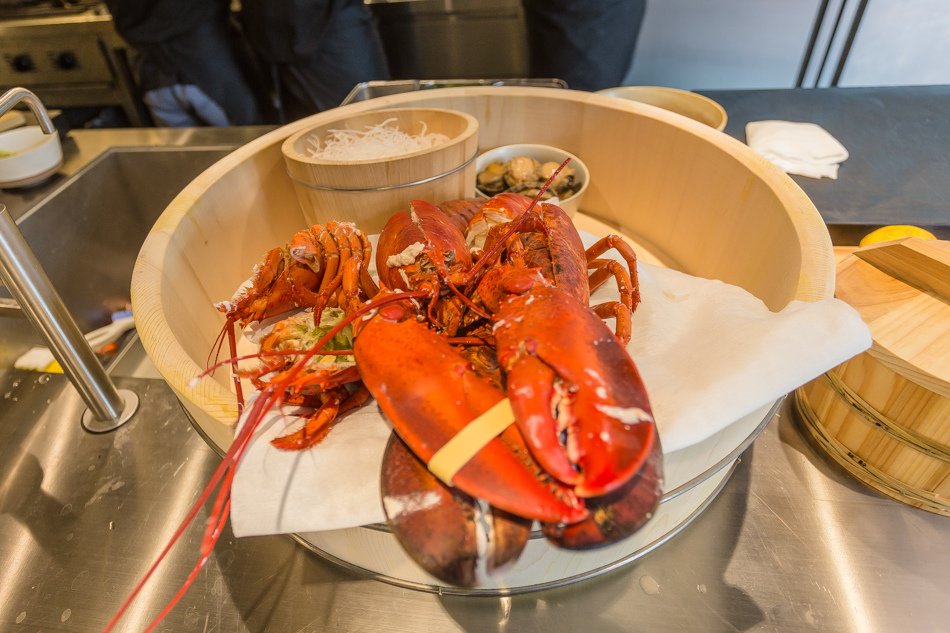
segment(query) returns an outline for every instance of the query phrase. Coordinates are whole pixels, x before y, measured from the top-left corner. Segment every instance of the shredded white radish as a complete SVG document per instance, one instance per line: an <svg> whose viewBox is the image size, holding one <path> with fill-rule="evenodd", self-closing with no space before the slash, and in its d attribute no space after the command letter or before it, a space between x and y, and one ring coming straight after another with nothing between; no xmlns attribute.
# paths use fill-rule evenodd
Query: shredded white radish
<svg viewBox="0 0 950 633"><path fill-rule="evenodd" d="M411 135L389 124L396 122L397 118L391 118L374 126L367 126L365 131L342 129L329 130L327 137L322 140L313 134L307 140L310 157L324 160L353 161L386 158L410 153L433 147L450 139L442 133L427 133L427 125L422 121L423 130L417 135Z"/></svg>

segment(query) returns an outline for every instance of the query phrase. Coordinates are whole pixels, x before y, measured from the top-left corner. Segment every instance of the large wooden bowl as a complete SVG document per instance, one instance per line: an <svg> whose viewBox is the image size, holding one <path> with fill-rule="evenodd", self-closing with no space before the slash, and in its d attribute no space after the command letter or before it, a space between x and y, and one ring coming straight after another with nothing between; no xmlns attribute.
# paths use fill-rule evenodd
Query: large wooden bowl
<svg viewBox="0 0 950 633"><path fill-rule="evenodd" d="M648 105L593 94L565 90L517 87L466 87L407 93L360 102L284 126L233 152L203 173L175 198L155 225L142 248L133 276L132 304L144 348L210 442L222 449L230 445L237 408L226 372L191 383L204 368L211 347L224 321L212 304L229 297L267 250L285 242L306 223L282 157L281 144L293 134L344 114L384 108L427 107L458 109L478 118L480 151L512 143L536 143L557 146L581 158L590 170L590 183L580 211L631 237L669 267L743 287L777 311L793 299L812 301L831 298L834 286L834 261L829 235L815 207L791 179L740 142L701 124ZM698 511L696 504L668 526L659 530L664 535ZM571 558L564 568L567 575L578 572ZM353 545L352 534L345 534L341 541ZM762 427L753 419L749 429Z"/></svg>

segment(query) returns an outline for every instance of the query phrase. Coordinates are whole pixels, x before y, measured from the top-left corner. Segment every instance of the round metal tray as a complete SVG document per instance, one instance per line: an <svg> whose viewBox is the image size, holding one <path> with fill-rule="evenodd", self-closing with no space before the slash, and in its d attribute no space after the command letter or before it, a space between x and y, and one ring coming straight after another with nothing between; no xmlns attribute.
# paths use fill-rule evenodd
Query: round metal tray
<svg viewBox="0 0 950 633"><path fill-rule="evenodd" d="M385 525L379 524L339 530L294 534L290 536L314 554L357 573L394 585L415 590L443 594L473 596L502 596L550 589L601 575L638 559L664 544L686 527L713 501L730 477L741 454L757 438L777 412L784 397L751 413L709 438L692 446L665 455L665 492L660 506L651 520L635 534L621 542L590 552L573 552L552 547L539 533L533 535L520 559L502 575L487 579L484 586L468 589L442 585L411 560ZM188 415L197 432L202 435L201 426Z"/></svg>

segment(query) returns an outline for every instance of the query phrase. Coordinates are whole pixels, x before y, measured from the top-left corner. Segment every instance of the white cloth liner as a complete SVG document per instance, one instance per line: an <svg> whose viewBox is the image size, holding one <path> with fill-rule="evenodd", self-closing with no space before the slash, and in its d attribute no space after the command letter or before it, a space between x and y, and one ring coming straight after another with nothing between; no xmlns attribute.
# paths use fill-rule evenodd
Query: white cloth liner
<svg viewBox="0 0 950 633"><path fill-rule="evenodd" d="M834 298L813 303L794 301L779 313L770 312L761 301L741 288L642 263L638 264L642 302L632 320L633 338L628 348L639 369L650 397L664 450L667 454L704 440L745 415L791 391L871 346L869 330L852 307ZM318 447L301 452L282 452L270 446L267 440L289 432L279 412L271 412L256 433L241 462L233 484L231 518L235 536L316 531L354 527L385 520L379 499L379 465L391 429L374 402L348 414ZM618 297L616 288L606 283L594 296L593 303ZM581 234L587 247L595 242L594 235Z"/></svg>
<svg viewBox="0 0 950 633"><path fill-rule="evenodd" d="M823 177L837 179L839 164L845 161L849 156L847 149L826 130L814 123L768 120L751 122L746 125L746 138L748 146L787 173L819 179Z"/></svg>

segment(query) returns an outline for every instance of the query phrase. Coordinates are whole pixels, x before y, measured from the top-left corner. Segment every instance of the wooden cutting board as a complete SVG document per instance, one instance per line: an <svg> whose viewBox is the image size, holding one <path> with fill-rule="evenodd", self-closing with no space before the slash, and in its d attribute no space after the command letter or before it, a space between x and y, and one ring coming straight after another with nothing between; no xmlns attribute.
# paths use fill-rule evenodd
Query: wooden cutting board
<svg viewBox="0 0 950 633"><path fill-rule="evenodd" d="M906 238L901 240L873 245L860 249L840 263L837 271L836 296L854 307L871 329L873 344L869 354L898 373L942 396L950 398L950 242Z"/></svg>

